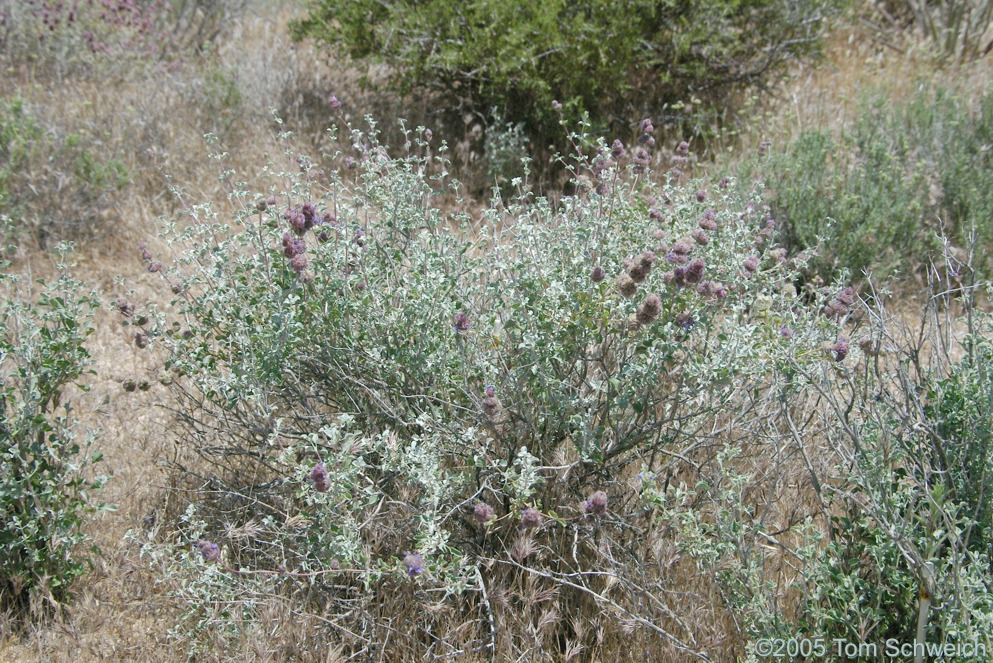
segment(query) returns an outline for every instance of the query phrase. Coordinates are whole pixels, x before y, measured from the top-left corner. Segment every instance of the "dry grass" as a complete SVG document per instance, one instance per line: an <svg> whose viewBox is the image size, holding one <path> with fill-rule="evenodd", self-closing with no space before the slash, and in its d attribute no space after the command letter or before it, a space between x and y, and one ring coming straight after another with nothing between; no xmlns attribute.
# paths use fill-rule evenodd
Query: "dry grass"
<svg viewBox="0 0 993 663"><path fill-rule="evenodd" d="M406 114L414 124L434 121L426 101L415 104L358 89L356 72L288 40L284 26L292 11L285 5L258 2L238 20L210 62L190 57L167 67L155 66L104 80L38 81L23 73L9 81L46 125L99 137L102 151L124 161L133 180L93 222L97 227L79 246L77 275L111 300L120 295L145 305L163 305L169 297L156 275L144 273L134 246L156 234L159 216L176 212L180 203L166 190L169 183L182 190L186 199L224 201L227 192L202 136L216 132L235 169L250 174L270 156L283 152L269 110L278 107L302 152L323 144L327 92L332 89L348 102L352 117L369 110L384 118ZM102 498L118 507L91 520L87 531L103 552L93 573L79 583L77 599L54 618L34 624L27 635L0 642L0 659L10 661L168 661L185 659L184 647L166 637L182 606L176 605L125 533L134 531L138 538L160 535L169 481L158 462L172 453L163 401L167 393L158 383L159 358L135 348L120 316L108 309L99 313L90 347L96 373L75 405L83 427L101 430L97 445L105 460L93 469L111 477ZM807 127L840 127L854 119L857 93L870 85L886 89L897 98L910 95L922 75L968 91L988 88L992 75L987 61L958 72L935 71L923 53L897 53L878 46L856 32L841 32L830 41L826 65L798 67L790 80L762 103L741 143L747 146L768 137L781 144ZM499 629L497 650L527 653L522 636L540 639L546 633L598 634L599 652L579 651L566 637L560 646L580 661L638 650L624 632L607 628L600 617L558 628L561 614L600 614L586 595L549 596L541 578L507 568L497 573L502 590L488 597ZM668 584L682 592L667 599L674 612L693 615L692 634L700 649L738 651L737 627L710 579L701 577L693 561L681 558L672 539L660 531L650 545ZM336 651L319 645L324 622L319 612L307 613L275 596L265 608L265 620L233 650L214 650L209 660L339 660ZM778 492L769 519L785 524L799 503L812 498L801 472ZM481 616L479 605L449 615L450 606L427 604L428 622L457 631L470 614ZM17 269L37 276L52 271L47 256L26 244L16 259ZM743 461L757 477L773 473L768 451L760 449ZM234 82L241 95L236 104L214 98L217 74ZM396 588L391 602L379 607L385 612L415 599ZM684 660L655 643L652 660ZM147 381L148 391L124 392L124 380ZM778 578L785 593L792 575L784 558ZM467 630L467 643L487 630L480 620ZM467 141L461 158L472 161Z"/></svg>

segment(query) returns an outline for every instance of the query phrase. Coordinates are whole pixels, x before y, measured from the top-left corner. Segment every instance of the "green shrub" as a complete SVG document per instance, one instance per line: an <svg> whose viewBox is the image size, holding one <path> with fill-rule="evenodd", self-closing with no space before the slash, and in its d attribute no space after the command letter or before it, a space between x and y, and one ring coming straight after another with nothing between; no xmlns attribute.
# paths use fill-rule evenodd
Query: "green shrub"
<svg viewBox="0 0 993 663"><path fill-rule="evenodd" d="M78 442L71 402L73 388L86 389L79 383L90 361L84 342L93 331L89 319L98 302L81 291L82 284L72 279L63 264L56 282L42 285L36 301L31 300L30 287L20 278L8 273L6 264L0 274L0 450L0 517L5 525L0 531L0 599L3 609L18 611L64 600L72 583L86 571L90 559L79 548L86 539L80 528L83 517L96 507L90 493L101 484L84 477L83 469L98 457L86 457L92 435L83 443Z"/></svg>
<svg viewBox="0 0 993 663"><path fill-rule="evenodd" d="M763 177L774 216L783 222L783 242L793 251L819 246L819 255L810 264L811 271L829 277L846 270L856 276L868 271L879 279L923 268L942 251L942 238L948 238L959 251L973 245L977 253L972 267L987 272L993 239L993 158L988 148L993 134L993 93L983 95L978 112L970 113L962 96L924 86L906 103L895 104L883 93L870 93L861 101L859 118L854 127L836 136L824 130L806 131L781 150L746 163L740 172L743 182L752 177Z"/></svg>
<svg viewBox="0 0 993 663"><path fill-rule="evenodd" d="M524 122L539 148L558 138L560 114L552 106L557 100L570 127L588 110L597 132L620 131L623 138L632 132L626 118L667 113L676 122L682 108L698 96L709 106L721 106L730 91L766 79L789 58L816 50L824 18L841 4L832 0L783 1L777 0L670 2L639 1L622 3L602 1L522 3L505 0L477 0L467 3L360 0L319 0L311 3L309 15L292 25L296 38L309 36L359 61L388 64L393 88L401 94L416 90L438 90L441 105L485 114L495 107L512 123Z"/></svg>

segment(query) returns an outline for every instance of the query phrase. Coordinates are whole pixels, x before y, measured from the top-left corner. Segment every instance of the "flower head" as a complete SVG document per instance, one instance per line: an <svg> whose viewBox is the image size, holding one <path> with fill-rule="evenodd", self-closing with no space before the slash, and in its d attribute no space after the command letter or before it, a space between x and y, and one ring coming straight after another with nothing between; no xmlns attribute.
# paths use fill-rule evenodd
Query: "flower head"
<svg viewBox="0 0 993 663"><path fill-rule="evenodd" d="M628 269L628 274L635 283L639 283L645 280L650 272L657 258L656 254L649 250L648 249L632 261Z"/></svg>
<svg viewBox="0 0 993 663"><path fill-rule="evenodd" d="M412 577L420 575L424 572L424 561L422 555L416 553L406 554L403 560L403 563L406 568L408 575Z"/></svg>
<svg viewBox="0 0 993 663"><path fill-rule="evenodd" d="M134 306L127 300L123 298L119 298L115 300L114 305L123 316L128 317L132 317L134 314Z"/></svg>
<svg viewBox="0 0 993 663"><path fill-rule="evenodd" d="M463 312L456 313L454 324L453 322L453 327L457 332L462 333L467 332L470 328L472 323L467 314Z"/></svg>
<svg viewBox="0 0 993 663"><path fill-rule="evenodd" d="M490 505L485 502L480 501L474 506L473 515L476 521L482 524L490 522L495 516L495 511Z"/></svg>
<svg viewBox="0 0 993 663"><path fill-rule="evenodd" d="M590 514L598 516L605 515L607 510L608 496L605 491L600 490L593 493L585 503L585 510Z"/></svg>
<svg viewBox="0 0 993 663"><path fill-rule="evenodd" d="M693 315L687 311L683 311L676 315L675 320L676 324L688 331L695 325L696 321Z"/></svg>
<svg viewBox="0 0 993 663"><path fill-rule="evenodd" d="M539 527L542 522L542 514L536 509L532 507L524 509L521 515L521 526L527 529L531 529Z"/></svg>
<svg viewBox="0 0 993 663"><path fill-rule="evenodd" d="M839 338L829 349L834 355L835 361L840 362L846 358L850 350L850 345L847 339L843 338Z"/></svg>
<svg viewBox="0 0 993 663"><path fill-rule="evenodd" d="M304 271L308 265L309 262L306 256L302 253L297 253L299 254L294 255L290 261L290 264L293 270L299 273Z"/></svg>
<svg viewBox="0 0 993 663"><path fill-rule="evenodd" d="M620 139L615 139L611 147L611 155L616 161L622 158L626 155L626 151L624 145Z"/></svg>
<svg viewBox="0 0 993 663"><path fill-rule="evenodd" d="M318 492L327 492L330 488L330 479L324 464L323 461L319 461L314 467L309 474L309 477L314 485L314 489Z"/></svg>
<svg viewBox="0 0 993 663"><path fill-rule="evenodd" d="M482 411L488 418L492 419L498 415L502 409L502 405L499 399L496 397L495 393L487 393L487 394L482 403Z"/></svg>
<svg viewBox="0 0 993 663"><path fill-rule="evenodd" d="M203 560L209 563L217 562L220 558L220 548L218 544L204 540L199 540L194 545L201 553Z"/></svg>
<svg viewBox="0 0 993 663"><path fill-rule="evenodd" d="M603 281L605 279L606 275L605 269L600 265L596 265L593 269L590 276L591 281L595 283Z"/></svg>
<svg viewBox="0 0 993 663"><path fill-rule="evenodd" d="M618 277L615 283L617 289L624 297L632 297L637 291L637 285L633 279L628 274L624 273Z"/></svg>
<svg viewBox="0 0 993 663"><path fill-rule="evenodd" d="M331 93L328 98L328 103L332 110L336 110L341 108L342 102L337 98L335 94Z"/></svg>
<svg viewBox="0 0 993 663"><path fill-rule="evenodd" d="M647 325L655 321L661 312L661 301L657 294L651 293L644 299L638 308L635 315L635 320L641 325Z"/></svg>

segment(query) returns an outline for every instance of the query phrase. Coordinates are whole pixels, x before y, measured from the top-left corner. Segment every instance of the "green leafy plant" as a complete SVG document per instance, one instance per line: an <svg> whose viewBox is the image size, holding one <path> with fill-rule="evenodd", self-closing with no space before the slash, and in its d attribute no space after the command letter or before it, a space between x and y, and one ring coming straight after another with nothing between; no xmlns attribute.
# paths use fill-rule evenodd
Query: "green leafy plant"
<svg viewBox="0 0 993 663"><path fill-rule="evenodd" d="M16 98L10 100L0 99L0 157L0 213L13 222L3 228L3 232L12 233L8 240L22 242L26 240L43 248L63 240L83 240L98 237L108 230L102 222L106 217L107 208L130 181L130 173L123 162L116 158L104 159L99 155L96 138L85 132L69 132L60 127L52 127L36 115L24 100Z"/></svg>
<svg viewBox="0 0 993 663"><path fill-rule="evenodd" d="M82 285L70 277L63 252L59 276L50 284L41 283L41 290L34 297L22 279L9 273L6 264L0 274L3 297L0 306L0 463L0 512L5 526L0 531L0 596L4 609L21 611L63 601L73 582L86 572L90 558L80 549L86 538L80 527L84 517L98 506L90 493L101 486L101 481L87 478L83 470L99 456L87 456L92 434L83 443L77 440L76 423L71 406L74 389L86 389L80 382L90 360L83 343L92 332L90 317L98 303L94 297L81 292Z"/></svg>

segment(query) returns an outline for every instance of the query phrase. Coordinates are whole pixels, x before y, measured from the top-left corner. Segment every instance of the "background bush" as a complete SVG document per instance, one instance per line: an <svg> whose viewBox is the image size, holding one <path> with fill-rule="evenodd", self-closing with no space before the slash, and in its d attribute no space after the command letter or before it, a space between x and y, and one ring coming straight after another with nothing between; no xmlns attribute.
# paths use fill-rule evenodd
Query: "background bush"
<svg viewBox="0 0 993 663"><path fill-rule="evenodd" d="M990 147L993 143L993 95L986 93L972 109L960 94L922 84L909 100L895 104L884 92L870 92L862 98L857 123L839 134L817 129L805 131L784 147L745 165L740 172L743 181L760 176L768 187L767 199L777 220L782 221L784 243L793 251L819 246L819 255L810 262L811 270L828 278L844 269L857 276L868 270L881 279L921 269L940 256L944 238L951 240L961 259L968 246L977 251L972 266L986 273L993 239L993 166Z"/></svg>
<svg viewBox="0 0 993 663"><path fill-rule="evenodd" d="M731 92L766 81L788 59L817 50L825 19L842 4L833 0L722 2L711 1L670 3L647 1L616 3L593 0L528 4L504 0L479 0L471 3L325 0L311 3L309 15L293 24L297 37L310 36L357 61L388 65L390 84L400 95L415 91L437 91L437 107L486 116L495 107L509 123L524 123L539 150L551 141L560 144L559 113L552 106L553 99L561 103L566 121L572 126L588 111L598 132L614 131L624 138L631 134L630 118L653 115L661 126L675 124L698 110L724 109Z"/></svg>

